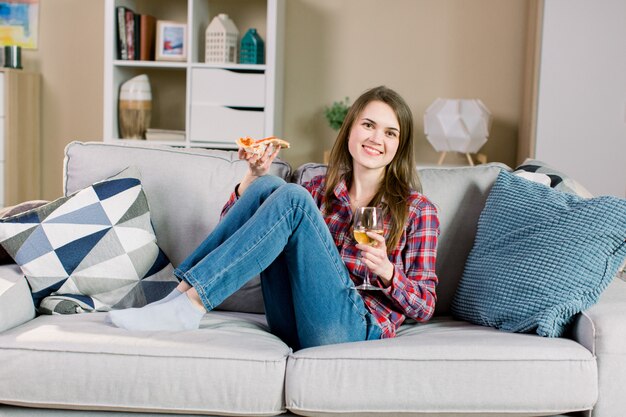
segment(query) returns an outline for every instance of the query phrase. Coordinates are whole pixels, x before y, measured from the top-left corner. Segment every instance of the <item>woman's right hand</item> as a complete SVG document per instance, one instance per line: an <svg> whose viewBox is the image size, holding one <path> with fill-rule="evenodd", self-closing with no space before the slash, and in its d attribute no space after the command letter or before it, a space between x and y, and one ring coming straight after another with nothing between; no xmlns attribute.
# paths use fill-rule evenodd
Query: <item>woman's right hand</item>
<svg viewBox="0 0 626 417"><path fill-rule="evenodd" d="M244 149L240 148L238 152L239 158L248 162L249 169L248 173L254 177L259 177L268 174L272 163L277 156L280 150L280 147L275 147L272 145L268 145L262 155L258 155L246 152Z"/></svg>
<svg viewBox="0 0 626 417"><path fill-rule="evenodd" d="M246 188L255 180L260 177L268 174L272 163L277 156L280 150L280 146L275 148L273 145L268 145L261 156L246 152L243 148L239 148L238 155L241 160L247 160L249 168L247 172L238 187L238 194L242 195Z"/></svg>

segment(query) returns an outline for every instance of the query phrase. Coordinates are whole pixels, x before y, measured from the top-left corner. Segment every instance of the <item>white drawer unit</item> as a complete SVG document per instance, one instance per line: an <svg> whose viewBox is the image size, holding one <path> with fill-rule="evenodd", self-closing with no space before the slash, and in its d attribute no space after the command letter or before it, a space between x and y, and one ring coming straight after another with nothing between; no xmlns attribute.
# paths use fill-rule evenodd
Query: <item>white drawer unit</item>
<svg viewBox="0 0 626 417"><path fill-rule="evenodd" d="M191 106L210 104L227 106L250 107L256 107L261 108L265 107L265 74L261 71L244 70L240 71L223 69L209 68L193 68L191 72Z"/></svg>
<svg viewBox="0 0 626 417"><path fill-rule="evenodd" d="M233 147L236 139L245 136L260 138L265 134L265 75L263 71L249 70L233 70L213 68L192 68L191 75L189 138L192 143L210 143L221 146Z"/></svg>
<svg viewBox="0 0 626 417"><path fill-rule="evenodd" d="M263 111L259 109L241 108L236 107L234 108L205 104L192 105L191 111L190 132L190 140L193 142L210 142L227 147L233 147L237 138L248 136L255 138L261 138L264 134L264 123L265 115Z"/></svg>

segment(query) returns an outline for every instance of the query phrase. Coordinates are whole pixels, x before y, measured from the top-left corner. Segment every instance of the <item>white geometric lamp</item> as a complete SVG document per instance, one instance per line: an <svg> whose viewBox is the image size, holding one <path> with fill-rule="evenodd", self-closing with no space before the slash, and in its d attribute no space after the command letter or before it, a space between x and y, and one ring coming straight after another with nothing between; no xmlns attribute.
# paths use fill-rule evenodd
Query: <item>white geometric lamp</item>
<svg viewBox="0 0 626 417"><path fill-rule="evenodd" d="M487 140L492 120L492 115L480 99L444 99L438 98L429 106L424 115L424 127L427 138L436 151L442 152L438 165L442 164L447 152L452 151L462 153L466 155L470 165L474 165L470 153L477 153Z"/></svg>

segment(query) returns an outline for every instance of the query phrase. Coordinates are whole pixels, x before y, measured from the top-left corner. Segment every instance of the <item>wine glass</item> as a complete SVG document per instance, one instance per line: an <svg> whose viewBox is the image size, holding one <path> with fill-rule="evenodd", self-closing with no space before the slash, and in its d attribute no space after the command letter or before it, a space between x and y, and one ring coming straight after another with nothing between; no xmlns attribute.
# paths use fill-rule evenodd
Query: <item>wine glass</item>
<svg viewBox="0 0 626 417"><path fill-rule="evenodd" d="M353 221L353 233L357 243L374 246L377 242L376 240L367 236L366 232L370 232L377 233L382 235L384 230L383 225L383 216L381 208L373 207L360 207L355 210ZM375 286L370 283L370 273L367 269L363 283L354 288L364 290L382 290L382 288Z"/></svg>

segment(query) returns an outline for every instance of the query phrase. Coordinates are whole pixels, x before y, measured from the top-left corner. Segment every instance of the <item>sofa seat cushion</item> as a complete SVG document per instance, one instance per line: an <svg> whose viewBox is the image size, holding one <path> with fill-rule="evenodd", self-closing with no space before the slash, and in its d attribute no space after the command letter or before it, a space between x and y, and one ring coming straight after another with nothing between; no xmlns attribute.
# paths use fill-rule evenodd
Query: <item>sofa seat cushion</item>
<svg viewBox="0 0 626 417"><path fill-rule="evenodd" d="M175 332L130 332L105 324L103 313L65 316L41 316L23 325L0 334L0 403L40 408L58 408L190 413L216 415L274 415L284 412L284 376L289 347L267 331L263 315L226 312L211 312L204 316L200 330Z"/></svg>
<svg viewBox="0 0 626 417"><path fill-rule="evenodd" d="M478 415L550 415L577 410L590 409L596 403L598 393L596 360L593 355L581 345L571 340L562 338L544 338L534 335L508 333L442 317L438 317L425 324L402 325L397 338L304 349L292 354L288 360L286 382L286 407L294 413L305 415L350 415L354 413L370 413L378 416L387 415L419 416L437 413L453 415L471 410Z"/></svg>

